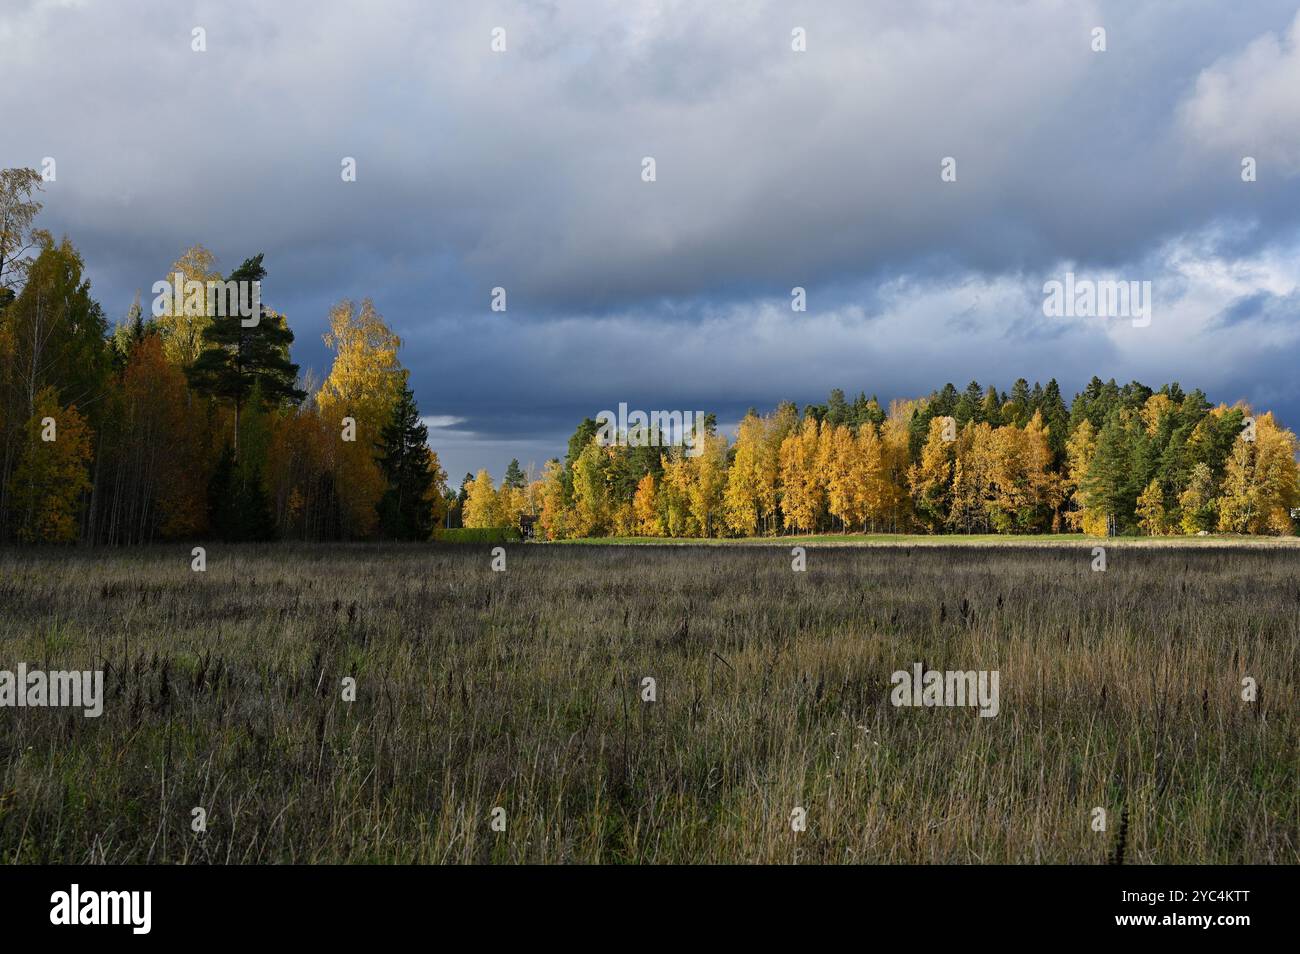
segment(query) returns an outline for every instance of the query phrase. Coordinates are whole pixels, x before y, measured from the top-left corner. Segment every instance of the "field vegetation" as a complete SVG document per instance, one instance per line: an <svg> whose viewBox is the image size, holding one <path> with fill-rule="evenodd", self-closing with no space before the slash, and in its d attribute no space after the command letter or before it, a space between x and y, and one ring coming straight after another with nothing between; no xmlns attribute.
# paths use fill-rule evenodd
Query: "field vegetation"
<svg viewBox="0 0 1300 954"><path fill-rule="evenodd" d="M264 862L835 862L1295 863L1298 859L1297 716L1300 700L1300 565L1288 551L1256 547L1116 548L1098 573L1086 548L900 546L809 550L806 572L793 572L788 547L507 546L507 569L494 573L486 544L211 545L205 573L193 572L189 547L0 550L0 668L104 669L104 715L52 708L0 708L0 859L7 863ZM998 670L1000 713L984 719L973 709L892 706L890 674L919 663L927 669ZM794 809L806 810L807 830L792 831ZM356 679L356 701L344 701L344 678ZM1245 678L1258 683L1255 701L1242 699ZM492 830L493 808L504 809L505 831ZM206 831L194 832L196 807L206 811ZM1097 807L1106 810L1106 831L1094 831ZM655 681L655 702L643 701L647 676Z"/></svg>

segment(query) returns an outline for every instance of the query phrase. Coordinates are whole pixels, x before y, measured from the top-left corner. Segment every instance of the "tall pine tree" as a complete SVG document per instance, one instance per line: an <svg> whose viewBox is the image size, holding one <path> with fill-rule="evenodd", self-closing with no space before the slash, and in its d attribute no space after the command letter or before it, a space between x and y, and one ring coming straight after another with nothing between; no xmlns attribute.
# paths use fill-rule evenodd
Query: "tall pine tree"
<svg viewBox="0 0 1300 954"><path fill-rule="evenodd" d="M265 404L274 406L285 402L299 403L306 393L296 387L298 366L289 361L289 348L295 337L285 321L259 305L260 314L255 324L245 325L236 308L227 307L226 311L236 313L213 317L203 331L204 349L192 367L186 369L191 384L198 392L233 403L235 415L234 456L238 457L241 412L255 392ZM259 254L246 261L231 274L229 281L241 283L260 282L267 274L262 264L263 254ZM241 294L246 300L252 296L246 291Z"/></svg>
<svg viewBox="0 0 1300 954"><path fill-rule="evenodd" d="M1116 412L1112 414L1098 436L1096 452L1082 485L1092 506L1106 516L1108 531L1113 534L1120 532L1131 520L1135 510L1137 498L1142 487L1141 475L1134 472L1135 456L1135 441Z"/></svg>
<svg viewBox="0 0 1300 954"><path fill-rule="evenodd" d="M433 522L433 502L431 496L435 476L430 467L430 452L427 446L427 427L420 419L417 406L411 389L404 385L390 421L382 429L379 447L381 454L378 459L388 485L377 506L382 534L392 539L411 540L427 540L431 534Z"/></svg>

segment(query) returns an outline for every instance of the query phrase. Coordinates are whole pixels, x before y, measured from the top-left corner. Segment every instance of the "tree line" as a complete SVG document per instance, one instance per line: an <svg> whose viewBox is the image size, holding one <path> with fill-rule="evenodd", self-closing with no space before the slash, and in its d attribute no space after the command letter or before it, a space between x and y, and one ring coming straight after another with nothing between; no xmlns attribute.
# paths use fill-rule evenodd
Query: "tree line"
<svg viewBox="0 0 1300 954"><path fill-rule="evenodd" d="M461 484L466 526L496 526L530 514L547 540L599 536L720 537L832 532L1175 534L1294 534L1300 503L1295 435L1267 413L1256 416L1248 406L1213 406L1201 391L1184 392L1176 382L1154 390L1136 382L1121 386L1095 377L1067 406L1054 379L1044 386L1019 379L1007 393L972 382L960 393L951 383L922 399L894 401L887 410L861 393L852 403L837 388L826 403L798 408L787 401L766 415L750 409L729 441L709 415L698 447L658 448L652 441L601 441L596 420L585 419L570 439L566 457L550 460L537 480L524 484L517 476L496 489L486 469Z"/></svg>
<svg viewBox="0 0 1300 954"><path fill-rule="evenodd" d="M181 538L244 540L427 539L452 502L437 456L430 448L398 351L401 343L369 300L340 302L331 309L325 342L334 355L329 375L318 383L303 375L289 357L294 336L285 316L263 305L247 320L213 310L201 294L156 316L137 299L123 319L112 324L93 297L76 247L35 227L42 179L33 169L0 170L0 434L0 541L129 544ZM215 282L262 283L268 274L260 253L222 276L210 251L196 245L182 253L167 274L197 288Z"/></svg>
<svg viewBox="0 0 1300 954"><path fill-rule="evenodd" d="M334 358L323 382L301 374L289 356L294 337L285 316L259 303L255 321L214 311L201 294L155 316L136 300L122 320L111 323L92 294L76 247L35 227L42 179L34 170L0 170L0 541L117 544L206 537L233 540L427 539L438 526L497 527L530 523L543 539L613 536L717 537L848 531L963 533L1293 534L1299 505L1295 436L1267 413L1210 403L1203 392L1094 379L1067 404L1055 380L1043 386L1018 379L1008 393L973 382L960 392L951 383L923 398L890 403L834 390L826 403L747 413L729 440L709 414L693 452L648 441L601 441L598 422L584 419L569 440L566 454L527 474L512 460L499 487L485 469L449 491L398 355L401 344L369 299L335 304L324 339ZM264 281L268 272L259 253L223 276L210 252L199 244L184 251L167 273L185 284Z"/></svg>

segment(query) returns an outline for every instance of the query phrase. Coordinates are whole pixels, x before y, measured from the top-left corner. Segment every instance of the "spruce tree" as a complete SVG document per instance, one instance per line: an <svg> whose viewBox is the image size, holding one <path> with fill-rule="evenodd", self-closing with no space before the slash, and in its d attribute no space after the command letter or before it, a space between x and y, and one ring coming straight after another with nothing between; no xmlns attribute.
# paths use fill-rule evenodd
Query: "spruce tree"
<svg viewBox="0 0 1300 954"><path fill-rule="evenodd" d="M1067 410L1058 384L1053 377L1043 391L1036 408L1041 411L1043 420L1049 429L1048 439L1053 455L1053 465L1059 468L1065 458L1065 447L1069 437L1073 430L1070 414Z"/></svg>
<svg viewBox="0 0 1300 954"><path fill-rule="evenodd" d="M266 541L275 537L275 523L268 496L263 489L261 466L252 462L240 462L236 460L232 444L226 442L208 484L209 521L211 532L216 538L230 542Z"/></svg>
<svg viewBox="0 0 1300 954"><path fill-rule="evenodd" d="M433 513L431 494L434 478L430 468L430 452L427 446L427 427L420 419L418 409L411 389L404 385L390 421L381 430L378 460L388 485L377 506L381 531L386 537L404 540L427 540L432 533Z"/></svg>
<svg viewBox="0 0 1300 954"><path fill-rule="evenodd" d="M573 465L591 440L600 431L600 425L593 418L584 418L569 440L561 474L561 483L563 499L566 506L571 506L573 502ZM473 476L467 475L472 482Z"/></svg>
<svg viewBox="0 0 1300 954"><path fill-rule="evenodd" d="M967 423L972 421L979 423L982 419L980 415L981 409L984 399L984 392L977 381L972 380L957 402L953 414L959 427L964 427Z"/></svg>
<svg viewBox="0 0 1300 954"><path fill-rule="evenodd" d="M1142 485L1134 482L1134 443L1132 435L1126 430L1117 412L1110 416L1098 437L1097 448L1083 486L1091 505L1108 516L1108 523L1116 533L1130 521L1135 509L1137 497Z"/></svg>
<svg viewBox="0 0 1300 954"><path fill-rule="evenodd" d="M849 409L843 389L835 388L830 393L827 407L826 420L831 424L837 426L848 422Z"/></svg>
<svg viewBox="0 0 1300 954"><path fill-rule="evenodd" d="M1018 378L1013 385L1010 396L1010 401L1014 405L1013 418L1007 422L1023 428L1032 415L1033 411L1028 383L1025 378Z"/></svg>

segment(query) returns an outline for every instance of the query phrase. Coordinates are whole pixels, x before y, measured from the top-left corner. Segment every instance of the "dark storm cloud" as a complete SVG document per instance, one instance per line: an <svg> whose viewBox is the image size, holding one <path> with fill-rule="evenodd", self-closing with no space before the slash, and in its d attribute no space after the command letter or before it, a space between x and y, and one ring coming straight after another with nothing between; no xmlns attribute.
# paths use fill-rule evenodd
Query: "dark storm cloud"
<svg viewBox="0 0 1300 954"><path fill-rule="evenodd" d="M1294 3L1135 5L1126 3L752 2L253 3L87 2L28 0L0 10L0 165L59 163L41 224L76 241L108 313L120 316L188 244L206 243L227 271L255 252L266 252L268 302L291 316L299 362L323 372L329 359L319 339L331 302L370 295L400 335L423 412L450 422L433 430L452 472L558 452L576 420L626 400L634 407L715 409L725 421L782 399L819 400L833 386L891 398L973 378L1006 386L1020 374L1078 388L1092 373L1222 387L1225 398L1268 393L1294 425L1300 405L1278 351L1294 350L1300 115ZM1157 309L1151 329L1049 321L1042 315L1042 283L1071 270L1154 282ZM790 287L808 289L809 312L789 311ZM487 309L492 287L507 288L509 312ZM807 28L808 52L790 51L792 27ZM357 158L358 182L340 181L342 157ZM1258 182L1241 182L1244 155L1258 159ZM957 182L939 181L942 157L957 159ZM642 156L656 158L657 182L640 181ZM507 53L489 51L494 26L506 28ZM208 52L191 51L191 29L206 28ZM1107 52L1091 51L1091 30L1107 29Z"/></svg>
<svg viewBox="0 0 1300 954"><path fill-rule="evenodd" d="M1290 328L1300 322L1300 290L1282 296L1268 291L1262 291L1241 297L1220 313L1215 328L1227 328L1271 325Z"/></svg>

